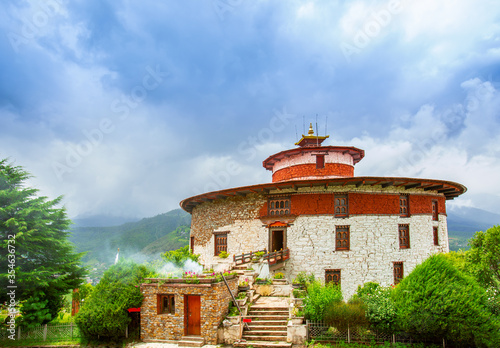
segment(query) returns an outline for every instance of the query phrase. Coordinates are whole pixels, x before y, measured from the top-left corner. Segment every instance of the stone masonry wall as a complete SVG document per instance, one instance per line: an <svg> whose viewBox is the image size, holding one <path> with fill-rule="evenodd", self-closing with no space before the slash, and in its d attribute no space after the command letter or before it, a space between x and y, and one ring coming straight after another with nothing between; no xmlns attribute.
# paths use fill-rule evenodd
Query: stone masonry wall
<svg viewBox="0 0 500 348"><path fill-rule="evenodd" d="M217 344L217 329L223 318L227 315L229 303L231 299L230 295L224 282L210 284L172 284L168 283L160 285L156 284L142 284L141 289L144 299L141 308L141 340L154 340L167 341L180 340L184 334L185 327L184 304L184 295L201 295L201 336L205 338L205 344ZM175 294L175 314L157 314L157 294ZM237 290L237 278L228 279L228 283L234 294Z"/></svg>

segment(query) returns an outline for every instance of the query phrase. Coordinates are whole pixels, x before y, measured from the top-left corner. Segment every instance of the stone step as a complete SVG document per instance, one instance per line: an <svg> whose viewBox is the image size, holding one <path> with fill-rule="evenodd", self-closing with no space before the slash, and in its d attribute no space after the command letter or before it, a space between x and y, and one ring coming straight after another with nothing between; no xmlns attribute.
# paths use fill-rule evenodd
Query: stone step
<svg viewBox="0 0 500 348"><path fill-rule="evenodd" d="M263 320L261 321L276 320L284 320L288 319L288 314L287 316L271 315L256 315L258 316L252 315L248 315L245 317L253 320L251 321Z"/></svg>
<svg viewBox="0 0 500 348"><path fill-rule="evenodd" d="M268 325L264 326L258 325L253 325L249 324L249 331L245 330L245 332L251 332L270 331L287 331L287 325Z"/></svg>
<svg viewBox="0 0 500 348"><path fill-rule="evenodd" d="M249 347L251 346L255 348L291 348L292 344L291 343L281 342L259 341L251 340L245 340L247 341L242 341L233 343L233 347Z"/></svg>
<svg viewBox="0 0 500 348"><path fill-rule="evenodd" d="M289 312L288 309L284 310L254 310L253 306L250 311L249 310L248 315L253 316L255 316L264 315L262 316L271 315L285 316L287 317L289 316Z"/></svg>
<svg viewBox="0 0 500 348"><path fill-rule="evenodd" d="M285 335L248 335L245 333L241 338L245 340L262 341L284 342L286 342L286 332Z"/></svg>
<svg viewBox="0 0 500 348"><path fill-rule="evenodd" d="M251 323L249 323L249 326L279 326L284 325L285 327L288 323L289 322L285 319L281 320L257 320L253 319Z"/></svg>
<svg viewBox="0 0 500 348"><path fill-rule="evenodd" d="M180 341L177 342L178 347L201 347L204 345L205 341L203 337L197 336L183 336Z"/></svg>
<svg viewBox="0 0 500 348"><path fill-rule="evenodd" d="M263 305L255 304L252 306L252 310L275 310L286 311L288 310L288 306L275 306Z"/></svg>

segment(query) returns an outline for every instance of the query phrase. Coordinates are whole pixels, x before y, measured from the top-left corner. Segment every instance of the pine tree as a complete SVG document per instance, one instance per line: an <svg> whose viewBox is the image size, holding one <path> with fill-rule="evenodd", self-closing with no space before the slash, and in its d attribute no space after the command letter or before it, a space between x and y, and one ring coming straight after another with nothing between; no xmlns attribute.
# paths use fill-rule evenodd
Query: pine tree
<svg viewBox="0 0 500 348"><path fill-rule="evenodd" d="M0 163L0 258L2 262L0 276L0 284L2 288L14 291L16 301L23 301L23 323L29 325L46 323L55 318L63 303L62 296L80 285L86 272L80 261L82 254L75 253L73 245L68 241L70 221L67 216L64 208L58 208L62 197L50 200L46 197L38 196L38 190L25 186L25 181L32 176L21 167L9 164L7 159L2 159ZM0 301L4 302L11 301L8 292L2 291L0 295Z"/></svg>

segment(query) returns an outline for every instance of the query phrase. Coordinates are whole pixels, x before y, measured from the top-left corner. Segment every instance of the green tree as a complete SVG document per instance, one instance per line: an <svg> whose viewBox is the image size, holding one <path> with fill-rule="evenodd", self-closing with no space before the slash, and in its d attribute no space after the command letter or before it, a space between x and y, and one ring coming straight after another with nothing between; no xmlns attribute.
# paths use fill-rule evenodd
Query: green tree
<svg viewBox="0 0 500 348"><path fill-rule="evenodd" d="M304 300L304 314L307 319L317 321L324 321L326 309L343 300L342 292L339 286L332 283L323 284L319 281L315 280L307 286L307 296Z"/></svg>
<svg viewBox="0 0 500 348"><path fill-rule="evenodd" d="M496 289L500 289L500 225L489 228L486 232L480 231L475 233L474 237L469 241L470 249L466 254L467 266L481 284L486 287L491 287Z"/></svg>
<svg viewBox="0 0 500 348"><path fill-rule="evenodd" d="M171 262L177 267L181 268L187 260L191 260L198 263L199 255L191 253L190 249L188 245L185 246L180 248L176 250L168 251L163 254L162 255L163 260L168 263Z"/></svg>
<svg viewBox="0 0 500 348"><path fill-rule="evenodd" d="M42 196L38 196L38 190L25 186L25 181L32 176L21 167L9 164L7 160L3 158L0 162L0 260L7 260L2 264L3 269L0 275L0 286L6 290L8 285L15 286L15 296L17 301L25 301L22 307L23 321L25 325L43 324L53 320L63 305L63 295L80 285L86 272L80 261L82 254L75 253L74 247L68 240L70 220L68 219L64 208L58 208L62 197L50 200ZM2 291L0 298L2 302L10 300L7 292Z"/></svg>
<svg viewBox="0 0 500 348"><path fill-rule="evenodd" d="M400 329L418 338L434 339L438 342L442 339L459 344L474 343L478 346L497 347L500 340L500 324L498 320L489 309L486 291L471 277L459 271L450 258L443 254L438 254L432 256L418 266L396 286L393 292L394 302L397 309L397 323Z"/></svg>
<svg viewBox="0 0 500 348"><path fill-rule="evenodd" d="M130 261L120 260L118 263L109 268L86 300L84 305L76 316L75 321L86 338L91 339L95 339L99 336L111 339L116 339L124 335L125 326L129 324L130 320L127 310L129 308L140 307L143 297L141 293L139 285L143 282L144 278L151 275L151 271L144 265L140 265Z"/></svg>

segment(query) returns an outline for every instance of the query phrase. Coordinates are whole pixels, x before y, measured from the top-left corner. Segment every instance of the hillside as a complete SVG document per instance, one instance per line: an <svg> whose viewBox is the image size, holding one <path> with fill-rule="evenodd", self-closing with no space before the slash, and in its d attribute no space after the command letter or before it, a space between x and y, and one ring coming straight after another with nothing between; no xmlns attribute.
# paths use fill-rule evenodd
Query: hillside
<svg viewBox="0 0 500 348"><path fill-rule="evenodd" d="M121 256L134 258L138 261L150 260L162 252L175 249L188 244L191 215L180 209L176 209L164 214L134 222L130 222L117 226L90 227L75 225L72 230L72 235L70 239L76 246L78 252L87 252L83 260L92 263L103 263L109 265L114 262L119 247Z"/></svg>

